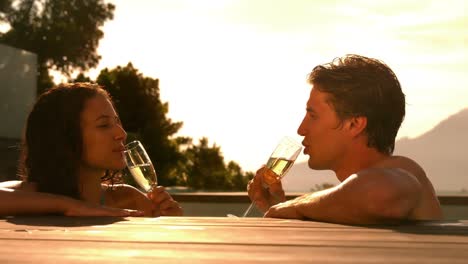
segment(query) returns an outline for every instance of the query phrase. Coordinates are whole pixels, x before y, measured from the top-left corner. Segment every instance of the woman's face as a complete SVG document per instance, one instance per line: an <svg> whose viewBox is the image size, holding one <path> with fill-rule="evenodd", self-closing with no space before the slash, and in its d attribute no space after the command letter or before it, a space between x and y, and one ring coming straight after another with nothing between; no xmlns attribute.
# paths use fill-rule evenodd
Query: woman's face
<svg viewBox="0 0 468 264"><path fill-rule="evenodd" d="M101 95L98 95L86 101L81 116L81 124L83 145L82 162L81 166L91 169L102 170L119 170L125 168L125 161L123 152L127 134L123 128L119 118L110 101L105 97Z"/></svg>

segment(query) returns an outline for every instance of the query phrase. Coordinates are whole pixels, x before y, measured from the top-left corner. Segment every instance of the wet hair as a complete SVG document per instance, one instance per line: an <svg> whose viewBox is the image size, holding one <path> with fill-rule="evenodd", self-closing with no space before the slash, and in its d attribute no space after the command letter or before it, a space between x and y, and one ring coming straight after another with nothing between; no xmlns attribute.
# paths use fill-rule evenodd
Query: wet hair
<svg viewBox="0 0 468 264"><path fill-rule="evenodd" d="M80 192L78 170L82 158L83 146L81 123L81 115L86 101L98 95L102 95L111 101L109 94L100 85L89 83L70 83L68 84L61 84L45 92L38 98L27 119L23 141L19 172L23 180L37 184L37 191L64 195L80 199Z"/></svg>
<svg viewBox="0 0 468 264"><path fill-rule="evenodd" d="M308 77L308 81L313 84L315 89L329 94L328 100L336 112L341 121L351 117L363 116L367 118L367 126L365 129L368 139L368 146L375 148L382 153L389 154L393 153L397 133L405 116L405 96L402 91L400 84L395 74L386 64L379 60L358 55L347 55L341 58L336 58L332 62L315 67Z"/></svg>

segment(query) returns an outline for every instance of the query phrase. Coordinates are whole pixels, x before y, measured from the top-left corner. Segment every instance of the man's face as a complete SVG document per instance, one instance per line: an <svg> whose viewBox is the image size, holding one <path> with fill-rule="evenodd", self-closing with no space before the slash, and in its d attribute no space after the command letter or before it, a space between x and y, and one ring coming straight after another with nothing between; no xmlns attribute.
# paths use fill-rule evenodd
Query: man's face
<svg viewBox="0 0 468 264"><path fill-rule="evenodd" d="M312 88L309 99L306 106L306 114L298 129L298 134L304 137L302 143L304 146L304 154L309 155L308 166L313 169L323 170L336 168L339 164L345 148L347 140L345 133L341 128L339 119L332 105L326 100L331 95L318 90L316 85Z"/></svg>

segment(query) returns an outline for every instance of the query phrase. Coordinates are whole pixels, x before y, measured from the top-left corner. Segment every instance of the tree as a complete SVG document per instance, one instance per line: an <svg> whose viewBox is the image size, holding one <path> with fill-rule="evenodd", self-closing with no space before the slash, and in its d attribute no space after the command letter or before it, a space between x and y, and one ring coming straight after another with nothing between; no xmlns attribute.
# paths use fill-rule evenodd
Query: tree
<svg viewBox="0 0 468 264"><path fill-rule="evenodd" d="M187 185L188 186L195 189L224 189L225 185L225 171L224 160L220 153L220 148L215 145L212 147L208 147L208 138L202 138L200 141L198 146L192 146L188 148L186 152L188 159L190 162L187 167Z"/></svg>
<svg viewBox="0 0 468 264"><path fill-rule="evenodd" d="M4 17L6 12L8 12L11 5L11 0L0 0L0 22L5 22L5 18Z"/></svg>
<svg viewBox="0 0 468 264"><path fill-rule="evenodd" d="M174 136L182 126L182 122L174 122L166 116L169 108L168 103L161 103L159 89L159 80L143 76L130 62L127 66L123 67L118 66L117 68L110 70L106 68L102 70L97 78L96 82L104 87L111 94L123 125L129 134L129 140L137 139L142 141L158 173L158 180L161 185L175 185L180 172L179 165L185 162L185 156L178 150L182 145L189 142L188 138ZM87 78L83 76L80 78Z"/></svg>
<svg viewBox="0 0 468 264"><path fill-rule="evenodd" d="M5 33L0 35L0 42L35 53L38 57L38 94L51 87L53 83L48 71L52 69L57 70L68 77L74 70L83 71L96 66L101 58L96 51L99 40L104 36L101 28L106 21L113 18L114 4L105 4L103 0L24 0L20 1L0 0L0 20L9 24L11 28Z"/></svg>
<svg viewBox="0 0 468 264"><path fill-rule="evenodd" d="M245 191L249 180L250 180L254 177L254 173L250 172L247 172L244 174L241 168L236 162L230 161L227 166L227 173L228 171L227 177L230 187L229 189L234 190L241 191Z"/></svg>
<svg viewBox="0 0 468 264"><path fill-rule="evenodd" d="M90 77L84 75L83 73L79 73L73 80L69 80L69 82L92 82L91 78L88 78Z"/></svg>
<svg viewBox="0 0 468 264"><path fill-rule="evenodd" d="M207 138L202 138L199 143L199 145L191 145L186 151L186 155L189 162L186 169L186 174L187 186L194 189L217 190L245 190L248 181L254 176L251 172L244 175L239 165L232 161L226 166L223 155L221 153L220 148L214 144L213 146L209 147Z"/></svg>

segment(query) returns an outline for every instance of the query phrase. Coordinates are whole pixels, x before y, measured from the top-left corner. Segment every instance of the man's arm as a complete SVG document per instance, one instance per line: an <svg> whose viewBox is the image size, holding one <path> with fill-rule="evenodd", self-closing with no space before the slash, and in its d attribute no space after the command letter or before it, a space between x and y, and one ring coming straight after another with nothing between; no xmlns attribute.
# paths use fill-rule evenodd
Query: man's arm
<svg viewBox="0 0 468 264"><path fill-rule="evenodd" d="M399 221L407 218L412 209L418 204L421 191L421 186L415 177L408 172L401 169L379 168L377 169L371 169L352 175L340 184L332 188L296 198L296 199L281 203L270 208L264 216L268 217L310 219L321 221L350 224L368 224L392 222Z"/></svg>
<svg viewBox="0 0 468 264"><path fill-rule="evenodd" d="M45 214L60 214L70 216L141 216L142 212L139 211L113 208L102 207L88 204L84 202L64 196L57 195L46 193L23 191L4 188L0 188L0 216L22 215Z"/></svg>

